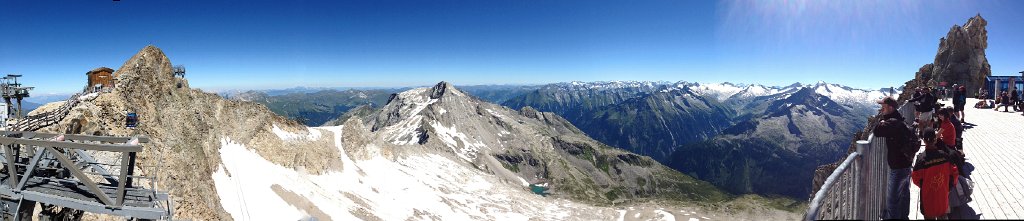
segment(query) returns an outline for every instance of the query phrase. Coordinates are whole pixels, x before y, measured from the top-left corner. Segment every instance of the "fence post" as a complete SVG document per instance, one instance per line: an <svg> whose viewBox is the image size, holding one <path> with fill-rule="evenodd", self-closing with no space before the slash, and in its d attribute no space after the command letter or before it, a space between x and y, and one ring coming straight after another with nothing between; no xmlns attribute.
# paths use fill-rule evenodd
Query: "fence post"
<svg viewBox="0 0 1024 221"><path fill-rule="evenodd" d="M857 187L855 212L856 214L854 219L859 220L865 220L867 216L867 205L874 202L867 202L867 197L871 195L866 192L871 191L871 187L867 186L870 176L875 171L872 171L872 166L869 160L873 158L869 152L870 144L871 142L867 140L858 140L856 143L856 151L860 154L856 170L859 171L855 174L857 175L855 182Z"/></svg>

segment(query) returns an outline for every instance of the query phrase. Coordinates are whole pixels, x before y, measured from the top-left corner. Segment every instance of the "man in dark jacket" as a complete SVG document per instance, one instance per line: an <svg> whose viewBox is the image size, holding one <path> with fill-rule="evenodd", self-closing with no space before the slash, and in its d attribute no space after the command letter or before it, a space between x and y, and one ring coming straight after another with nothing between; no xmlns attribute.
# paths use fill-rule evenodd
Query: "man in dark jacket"
<svg viewBox="0 0 1024 221"><path fill-rule="evenodd" d="M1017 90L1015 89L1010 92L1010 98L1011 104L1013 107L1014 111L1021 111L1018 107L1018 102L1020 102L1020 96Z"/></svg>
<svg viewBox="0 0 1024 221"><path fill-rule="evenodd" d="M898 102L891 97L886 97L877 102L881 105L879 117L880 121L873 130L875 137L884 137L887 149L887 161L890 168L889 179L887 186L887 201L885 219L909 219L910 195L910 183L911 167L914 155L920 147L920 142L916 140L909 128L905 125L905 120L898 111Z"/></svg>

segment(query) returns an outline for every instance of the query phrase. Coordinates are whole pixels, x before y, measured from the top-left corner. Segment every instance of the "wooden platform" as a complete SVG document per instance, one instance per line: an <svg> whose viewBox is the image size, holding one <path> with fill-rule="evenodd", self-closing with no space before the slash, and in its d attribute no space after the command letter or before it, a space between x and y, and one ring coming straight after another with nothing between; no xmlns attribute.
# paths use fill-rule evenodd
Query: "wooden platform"
<svg viewBox="0 0 1024 221"><path fill-rule="evenodd" d="M975 188L972 196L974 200L968 204L972 208L984 219L1024 219L1024 138L1024 117L1021 112L1013 112L1011 107L1009 112L997 112L992 109L974 109L973 104L979 101L975 99L968 99L965 114L966 126L973 124L972 128L965 129L964 136L964 150L967 160L975 169L969 174L975 183ZM920 189L911 184L911 219L924 219L919 210L919 195ZM950 99L941 103L952 105Z"/></svg>

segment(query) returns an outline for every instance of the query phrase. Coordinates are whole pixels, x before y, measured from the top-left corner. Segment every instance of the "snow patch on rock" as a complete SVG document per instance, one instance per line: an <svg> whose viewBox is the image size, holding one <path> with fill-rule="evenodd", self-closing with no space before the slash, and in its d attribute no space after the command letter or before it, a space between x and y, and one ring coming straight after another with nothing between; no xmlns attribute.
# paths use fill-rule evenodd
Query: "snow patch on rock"
<svg viewBox="0 0 1024 221"><path fill-rule="evenodd" d="M303 180L297 172L272 163L246 147L225 137L221 142L220 151L222 162L212 176L222 207L236 220L297 220L310 216L301 210L291 205L275 193L271 188L275 184L298 194L308 193L309 191L301 180Z"/></svg>
<svg viewBox="0 0 1024 221"><path fill-rule="evenodd" d="M431 99L423 94L429 89L427 88L418 88L400 93L396 96L405 101L401 116L407 116L396 124L384 128L384 134L385 140L394 144L403 145L410 145L418 143L420 137L422 132L418 130L421 126L422 115L418 114L430 105L438 101L438 99ZM447 111L440 109L442 114Z"/></svg>
<svg viewBox="0 0 1024 221"><path fill-rule="evenodd" d="M100 93L98 92L94 92L78 97L79 102L80 101L88 101L93 100L97 97L98 97Z"/></svg>
<svg viewBox="0 0 1024 221"><path fill-rule="evenodd" d="M434 129L440 140L445 143L445 145L452 149L460 158L471 162L475 159L478 152L482 149L486 147L483 142L471 139L466 135L458 131L458 130L454 125L451 127L446 127L439 122L433 120L430 124Z"/></svg>
<svg viewBox="0 0 1024 221"><path fill-rule="evenodd" d="M305 210L292 205L277 195L270 187L275 185L304 197L332 220L358 220L369 219L392 220L526 220L531 218L545 220L563 220L571 217L573 211L593 211L597 208L562 200L543 198L518 186L501 182L498 178L437 154L425 154L389 159L378 155L366 160L354 161L346 154L341 141L342 126L318 128L332 132L343 166L341 171L333 171L320 175L309 175L271 163L243 145L234 142L227 138L223 139L220 151L222 163L212 176L222 206L236 220L297 220L309 217Z"/></svg>
<svg viewBox="0 0 1024 221"><path fill-rule="evenodd" d="M660 220L667 221L674 221L676 220L674 215L670 213L660 209L659 210L655 210L655 213L660 215Z"/></svg>
<svg viewBox="0 0 1024 221"><path fill-rule="evenodd" d="M305 135L298 133L294 133L286 131L282 129L276 125L273 125L272 132L276 135L282 140L286 141L301 140L315 140L319 139L321 135L321 131L316 129L312 129L307 127L306 130L307 130Z"/></svg>

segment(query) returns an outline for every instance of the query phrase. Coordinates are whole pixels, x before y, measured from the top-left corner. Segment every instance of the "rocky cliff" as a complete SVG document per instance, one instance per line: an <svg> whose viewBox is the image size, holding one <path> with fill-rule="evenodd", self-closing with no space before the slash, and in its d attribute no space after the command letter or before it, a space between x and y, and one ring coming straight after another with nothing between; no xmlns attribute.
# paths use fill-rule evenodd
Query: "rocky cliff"
<svg viewBox="0 0 1024 221"><path fill-rule="evenodd" d="M949 84L967 85L967 91L977 91L978 88L983 87L987 76L991 76L991 68L985 55L985 50L987 46L987 32L986 28L987 22L979 14L969 19L963 26L957 25L952 26L946 36L940 39L937 52L933 63L924 65L915 76L915 80L941 82L949 82Z"/></svg>

